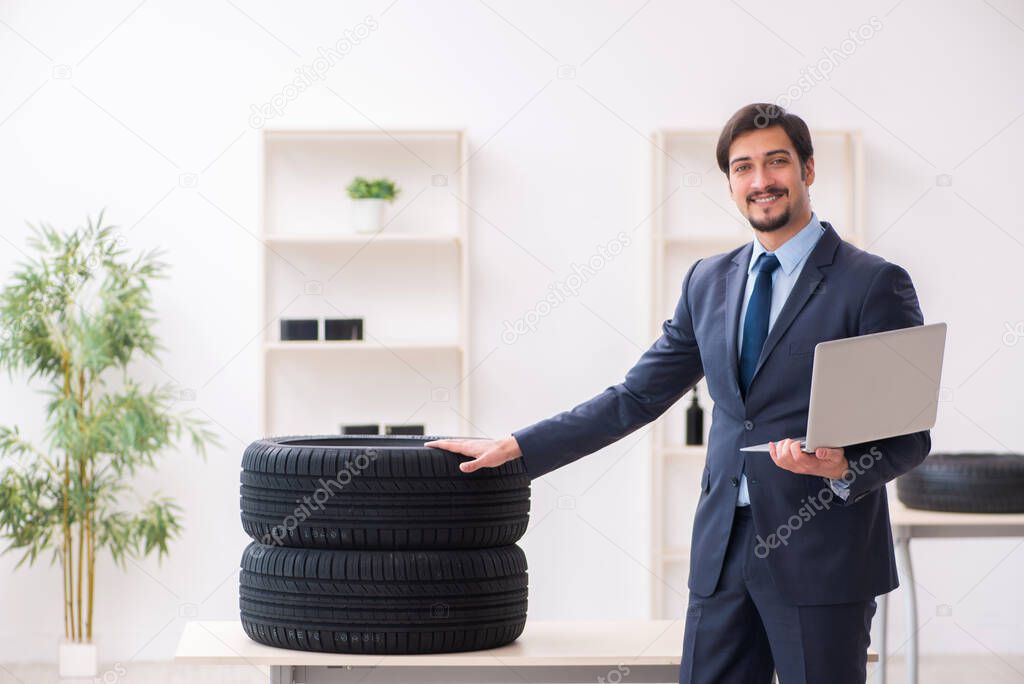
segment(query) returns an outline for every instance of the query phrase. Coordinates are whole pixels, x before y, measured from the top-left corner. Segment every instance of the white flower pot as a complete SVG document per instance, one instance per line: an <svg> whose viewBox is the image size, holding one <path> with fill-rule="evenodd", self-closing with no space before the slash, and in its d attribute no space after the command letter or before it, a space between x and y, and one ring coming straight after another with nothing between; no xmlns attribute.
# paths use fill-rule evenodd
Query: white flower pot
<svg viewBox="0 0 1024 684"><path fill-rule="evenodd" d="M377 198L365 198L363 199L353 199L352 204L352 220L353 230L358 233L376 233L382 228L385 204L386 200Z"/></svg>
<svg viewBox="0 0 1024 684"><path fill-rule="evenodd" d="M69 678L96 678L98 671L97 650L95 644L89 643L81 643L66 641L61 641L59 645L59 675L62 679Z"/></svg>

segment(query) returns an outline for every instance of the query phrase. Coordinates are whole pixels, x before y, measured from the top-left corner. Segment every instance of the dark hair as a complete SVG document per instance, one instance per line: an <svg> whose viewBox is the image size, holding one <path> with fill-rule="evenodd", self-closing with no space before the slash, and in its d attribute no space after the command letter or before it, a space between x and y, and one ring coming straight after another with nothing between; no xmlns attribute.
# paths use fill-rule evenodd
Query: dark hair
<svg viewBox="0 0 1024 684"><path fill-rule="evenodd" d="M717 163L724 174L729 175L729 149L735 138L744 133L776 126L782 127L795 149L800 161L802 177L807 159L813 156L813 147L809 130L805 122L797 115L790 113L777 105L765 103L755 103L746 106L737 111L723 127L716 147Z"/></svg>

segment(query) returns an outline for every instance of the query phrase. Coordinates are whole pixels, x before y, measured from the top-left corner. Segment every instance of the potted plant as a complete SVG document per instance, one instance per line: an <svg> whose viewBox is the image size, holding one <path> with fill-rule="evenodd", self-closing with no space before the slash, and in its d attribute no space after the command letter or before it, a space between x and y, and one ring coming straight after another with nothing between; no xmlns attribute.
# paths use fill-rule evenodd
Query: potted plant
<svg viewBox="0 0 1024 684"><path fill-rule="evenodd" d="M353 200L352 222L354 231L360 233L375 233L381 229L383 221L384 203L393 201L401 191L393 181L386 178L370 180L357 175L347 187L348 196Z"/></svg>
<svg viewBox="0 0 1024 684"><path fill-rule="evenodd" d="M0 426L0 534L9 550L22 552L18 565L32 564L49 550L62 569L64 636L59 651L61 677L95 677L97 658L92 634L97 552L105 549L123 570L126 559L144 557L155 551L160 560L180 530L179 509L170 499L158 496L133 504L132 477L141 469L155 467L157 457L185 433L200 454L217 441L203 423L171 409L177 394L169 386L143 387L128 375L128 363L140 354L155 359L158 343L152 332L150 279L162 277L165 266L152 251L129 260L113 227L102 225L102 211L96 223L62 234L47 226L35 228L30 243L38 258L19 265L13 279L0 293L0 364L12 379L15 371L29 371L29 378L44 381L47 395L45 440L40 447L21 435L18 426Z"/></svg>

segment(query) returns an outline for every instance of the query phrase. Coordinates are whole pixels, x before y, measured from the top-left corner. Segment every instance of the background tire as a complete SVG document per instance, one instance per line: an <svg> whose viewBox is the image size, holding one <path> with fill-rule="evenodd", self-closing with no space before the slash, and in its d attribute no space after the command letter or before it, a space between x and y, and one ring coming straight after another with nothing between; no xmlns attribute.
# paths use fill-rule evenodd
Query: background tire
<svg viewBox="0 0 1024 684"><path fill-rule="evenodd" d="M922 464L896 479L897 494L900 501L910 508L949 512L1010 513L1024 512L1024 456L1016 454L970 453L938 453L928 456Z"/></svg>
<svg viewBox="0 0 1024 684"><path fill-rule="evenodd" d="M524 552L515 545L489 549L418 551L342 551L282 548L252 542L242 554L240 580L240 609L243 628L251 639L271 646L301 650L347 653L392 654L438 653L492 648L514 641L525 628L527 608L527 564Z"/></svg>
<svg viewBox="0 0 1024 684"><path fill-rule="evenodd" d="M496 468L484 468L465 474L457 466L467 458L454 453L422 446L425 441L442 438L422 436L298 436L261 439L251 444L243 453L241 479L241 518L244 531L255 541L298 548L355 549L447 549L504 546L515 543L526 532L530 503L530 478L519 458Z"/></svg>

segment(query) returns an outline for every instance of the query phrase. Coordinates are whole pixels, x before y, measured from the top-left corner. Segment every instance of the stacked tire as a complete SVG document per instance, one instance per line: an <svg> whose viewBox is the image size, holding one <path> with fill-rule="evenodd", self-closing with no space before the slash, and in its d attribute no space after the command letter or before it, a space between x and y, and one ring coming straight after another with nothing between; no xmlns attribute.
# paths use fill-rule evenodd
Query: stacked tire
<svg viewBox="0 0 1024 684"><path fill-rule="evenodd" d="M1015 453L992 453L960 452L956 453L932 453L920 465L896 479L898 499L909 508L936 511L974 513L1024 513L1024 455Z"/></svg>
<svg viewBox="0 0 1024 684"><path fill-rule="evenodd" d="M525 628L528 586L526 555L515 543L527 531L530 480L520 460L466 474L457 467L466 457L422 445L440 436L297 436L261 439L249 445L243 454L240 491L242 527L253 540L242 554L240 580L240 609L243 628L252 640L276 647L329 652L379 654L423 654L492 648L514 641Z"/></svg>

